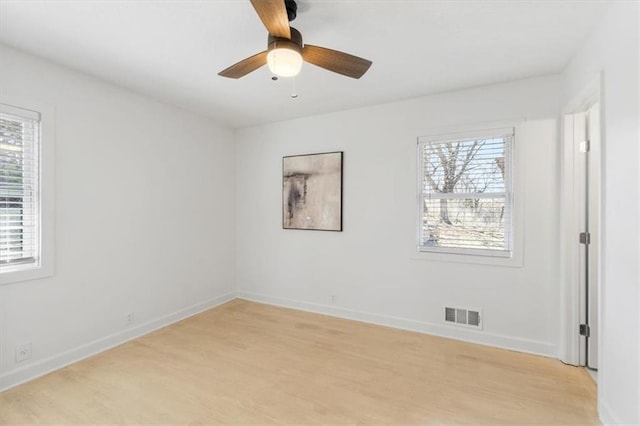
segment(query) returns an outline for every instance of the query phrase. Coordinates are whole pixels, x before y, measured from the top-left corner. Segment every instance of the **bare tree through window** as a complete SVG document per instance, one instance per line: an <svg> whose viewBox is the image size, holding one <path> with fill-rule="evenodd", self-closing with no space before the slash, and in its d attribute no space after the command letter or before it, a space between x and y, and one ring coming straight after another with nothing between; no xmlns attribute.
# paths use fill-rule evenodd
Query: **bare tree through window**
<svg viewBox="0 0 640 426"><path fill-rule="evenodd" d="M446 248L480 250L490 250L508 252L510 248L511 206L511 145L513 138L513 132L505 134L498 133L488 137L444 138L440 140L432 138L419 143L421 183L421 204L420 245L424 248Z"/></svg>

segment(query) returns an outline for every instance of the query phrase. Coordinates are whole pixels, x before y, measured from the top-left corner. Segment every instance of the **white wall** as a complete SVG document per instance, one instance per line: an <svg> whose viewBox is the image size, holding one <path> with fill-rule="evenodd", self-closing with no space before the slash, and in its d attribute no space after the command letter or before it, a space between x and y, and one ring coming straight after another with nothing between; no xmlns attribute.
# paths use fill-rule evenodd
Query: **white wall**
<svg viewBox="0 0 640 426"><path fill-rule="evenodd" d="M544 77L261 126L238 131L237 172L237 212L238 288L241 297L323 312L553 356L557 356L559 311L558 246L558 163L557 120L559 108L559 77ZM523 188L516 196L524 200L524 267L512 267L416 260L416 138L443 126L465 126L521 118L528 119L515 139L523 164L516 172ZM344 150L344 233L283 230L281 224L281 162L284 155ZM484 330L479 332L442 325L444 304L465 307L481 307L484 311ZM335 306L329 303L334 293L339 301ZM303 92L297 102L305 100Z"/></svg>
<svg viewBox="0 0 640 426"><path fill-rule="evenodd" d="M5 47L0 50L0 88L4 94L51 104L56 110L56 272L52 278L0 286L0 384L3 388L233 297L236 283L242 297L297 307L554 356L558 355L560 317L558 251L558 162L557 119L560 106L568 104L600 72L604 72L604 279L602 285L602 348L598 406L605 422L640 424L640 290L640 194L638 109L638 3L618 3L566 68L562 77L544 77L267 125L234 132L202 118ZM524 206L523 267L507 267L419 260L415 259L415 139L443 126L470 125L522 118L527 120L516 140L525 163L517 173L523 187ZM345 151L344 233L281 230L281 156L335 150ZM484 331L474 332L441 325L443 304L484 308ZM27 340L33 343L33 359L24 363L14 363L14 346ZM137 325L125 327L125 315L135 311ZM338 304L330 305L331 295L338 295Z"/></svg>
<svg viewBox="0 0 640 426"><path fill-rule="evenodd" d="M0 53L1 94L33 100L53 106L56 114L55 157L55 274L52 278L0 285L1 333L1 388L6 387L220 302L235 294L235 148L233 131L203 118L135 94L93 78L2 46ZM29 361L15 364L15 344L32 341L33 358ZM136 325L125 327L125 316L135 311Z"/></svg>
<svg viewBox="0 0 640 426"><path fill-rule="evenodd" d="M599 375L599 410L604 422L640 425L640 317L639 283L640 235L639 149L640 135L638 127L639 103L638 92L639 60L638 56L639 32L639 2L620 2L615 4L611 11L568 65L563 75L564 103L569 105L593 79L603 76L603 171L604 197L603 234L603 279L601 285L601 349Z"/></svg>

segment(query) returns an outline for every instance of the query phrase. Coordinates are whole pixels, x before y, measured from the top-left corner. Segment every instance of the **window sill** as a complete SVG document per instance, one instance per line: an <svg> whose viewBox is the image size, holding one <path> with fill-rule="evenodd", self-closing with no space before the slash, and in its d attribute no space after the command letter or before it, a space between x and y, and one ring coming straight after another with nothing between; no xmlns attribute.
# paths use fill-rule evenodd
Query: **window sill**
<svg viewBox="0 0 640 426"><path fill-rule="evenodd" d="M515 252L510 257L490 254L485 255L471 254L465 254L449 253L437 251L424 251L415 247L410 257L413 260L452 263L458 263L475 264L491 266L520 268L523 267L523 261L521 253Z"/></svg>
<svg viewBox="0 0 640 426"><path fill-rule="evenodd" d="M40 266L27 266L16 268L8 268L0 273L0 282L2 285L25 281L27 281L45 278L53 276L53 266Z"/></svg>

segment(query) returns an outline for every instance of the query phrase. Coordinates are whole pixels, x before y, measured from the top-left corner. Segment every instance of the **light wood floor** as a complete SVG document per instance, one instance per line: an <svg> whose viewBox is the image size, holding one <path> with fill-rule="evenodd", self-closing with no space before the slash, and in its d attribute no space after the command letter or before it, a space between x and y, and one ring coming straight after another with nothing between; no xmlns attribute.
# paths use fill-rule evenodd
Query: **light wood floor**
<svg viewBox="0 0 640 426"><path fill-rule="evenodd" d="M595 403L596 388L592 380L583 369L567 366L556 360L465 343L431 336L248 302L236 300L0 394L0 424L133 424L262 424L341 423L450 424L454 423L515 424L598 424Z"/></svg>

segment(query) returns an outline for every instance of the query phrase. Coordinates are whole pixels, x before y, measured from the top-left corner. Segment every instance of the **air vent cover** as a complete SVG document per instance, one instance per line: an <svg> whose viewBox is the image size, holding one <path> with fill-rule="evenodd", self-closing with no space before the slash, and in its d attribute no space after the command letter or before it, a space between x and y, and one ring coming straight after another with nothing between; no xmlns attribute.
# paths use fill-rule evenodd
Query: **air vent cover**
<svg viewBox="0 0 640 426"><path fill-rule="evenodd" d="M445 307L445 323L461 326L470 327L478 329L482 329L482 325L481 318L482 318L481 309L477 309L454 307Z"/></svg>
<svg viewBox="0 0 640 426"><path fill-rule="evenodd" d="M470 325L475 326L479 326L480 324L480 315L478 311L468 311L467 320L467 324Z"/></svg>
<svg viewBox="0 0 640 426"><path fill-rule="evenodd" d="M450 322L455 322L456 320L456 312L454 308L447 308L449 307L445 308L445 321Z"/></svg>

